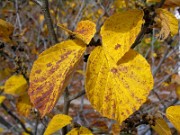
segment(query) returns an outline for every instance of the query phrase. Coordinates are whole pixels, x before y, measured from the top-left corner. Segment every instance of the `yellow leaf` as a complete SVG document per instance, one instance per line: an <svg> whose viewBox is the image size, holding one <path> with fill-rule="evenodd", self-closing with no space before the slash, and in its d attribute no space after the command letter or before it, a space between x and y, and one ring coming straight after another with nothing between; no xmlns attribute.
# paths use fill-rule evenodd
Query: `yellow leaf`
<svg viewBox="0 0 180 135"><path fill-rule="evenodd" d="M0 40L1 40L6 43L11 43L12 42L10 38L8 37L11 35L12 35L14 29L13 25L1 19L0 20Z"/></svg>
<svg viewBox="0 0 180 135"><path fill-rule="evenodd" d="M170 129L167 124L164 120L165 119L160 118L156 119L155 124L156 125L151 127L160 135L171 135L171 133Z"/></svg>
<svg viewBox="0 0 180 135"><path fill-rule="evenodd" d="M96 31L96 25L92 22L88 20L84 20L86 21L81 21L77 24L77 28L75 30L76 36L86 43L86 44L90 44L89 43L94 35Z"/></svg>
<svg viewBox="0 0 180 135"><path fill-rule="evenodd" d="M18 113L26 117L29 117L32 107L32 105L30 101L29 97L27 93L25 93L25 94L19 97L18 100L17 104L16 105Z"/></svg>
<svg viewBox="0 0 180 135"><path fill-rule="evenodd" d="M4 129L0 127L0 132L1 134L4 130Z"/></svg>
<svg viewBox="0 0 180 135"><path fill-rule="evenodd" d="M44 131L44 135L49 135L59 130L65 126L69 124L71 124L72 118L70 116L62 114L58 114L56 115L55 115L49 123L47 128L45 132Z"/></svg>
<svg viewBox="0 0 180 135"><path fill-rule="evenodd" d="M74 32L71 31L64 27L63 25L59 24L58 25L59 27L66 31L70 34L74 35L79 39L83 41L84 43L89 44L89 43L93 37L96 31L96 26L92 21L86 20L84 21L80 21L77 25L77 27Z"/></svg>
<svg viewBox="0 0 180 135"><path fill-rule="evenodd" d="M96 47L91 53L88 59L86 75L86 93L89 100L94 108L98 111L104 116L113 119L117 120L120 124L134 112L139 109L140 106L145 102L148 95L153 86L153 78L151 73L150 66L144 58L139 54L135 51L131 50L124 55L120 60L117 65L113 62L108 60L102 47Z"/></svg>
<svg viewBox="0 0 180 135"><path fill-rule="evenodd" d="M7 78L11 75L12 71L10 68L4 68L6 69L1 69L0 72L0 81L1 81Z"/></svg>
<svg viewBox="0 0 180 135"><path fill-rule="evenodd" d="M180 106L178 105L176 106L171 106L167 108L166 112L166 116L178 131L180 132Z"/></svg>
<svg viewBox="0 0 180 135"><path fill-rule="evenodd" d="M34 62L30 75L30 87L28 91L29 96L31 101L36 108L40 111L41 117L42 117L51 111L55 105L59 97L63 92L69 81L72 73L82 56L86 48L85 44L79 40L67 40L49 48L39 55L38 59Z"/></svg>
<svg viewBox="0 0 180 135"><path fill-rule="evenodd" d="M108 18L105 22L101 29L102 43L103 48L108 55L116 62L129 50L131 46L134 42L137 36L141 29L141 26L143 22L143 13L141 10L133 9L135 10L131 10L123 12L117 13Z"/></svg>
<svg viewBox="0 0 180 135"><path fill-rule="evenodd" d="M117 8L121 8L126 7L126 5L125 0L115 0L114 2L114 6Z"/></svg>
<svg viewBox="0 0 180 135"><path fill-rule="evenodd" d="M164 8L176 7L180 6L180 0L166 0L164 4L163 5ZM147 2L159 2L162 0L147 0Z"/></svg>
<svg viewBox="0 0 180 135"><path fill-rule="evenodd" d="M166 39L169 35L170 33L172 37L173 36L177 34L178 32L178 21L174 15L168 11L169 10L159 8L159 9L156 10L156 12L161 21L160 20L161 24L161 30L159 36L161 37L159 38L163 40Z"/></svg>
<svg viewBox="0 0 180 135"><path fill-rule="evenodd" d="M4 96L0 96L0 104L7 98Z"/></svg>
<svg viewBox="0 0 180 135"><path fill-rule="evenodd" d="M80 128L73 128L69 133L68 131L67 135L93 135L91 131L87 128L81 126Z"/></svg>
<svg viewBox="0 0 180 135"><path fill-rule="evenodd" d="M4 91L6 94L15 95L20 95L24 94L28 86L26 79L22 76L24 75L14 75L12 76L5 82Z"/></svg>
<svg viewBox="0 0 180 135"><path fill-rule="evenodd" d="M78 128L74 128L65 135L79 135L78 132L79 131Z"/></svg>

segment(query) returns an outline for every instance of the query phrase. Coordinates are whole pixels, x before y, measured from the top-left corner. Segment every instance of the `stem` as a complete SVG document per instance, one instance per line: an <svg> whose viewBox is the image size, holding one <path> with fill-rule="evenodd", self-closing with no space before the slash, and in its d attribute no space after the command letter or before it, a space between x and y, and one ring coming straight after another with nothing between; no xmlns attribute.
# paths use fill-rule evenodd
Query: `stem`
<svg viewBox="0 0 180 135"><path fill-rule="evenodd" d="M164 56L163 56L158 64L158 65L153 71L153 76L155 76L159 70L161 66L166 59L169 51L169 47L167 47L166 52L165 50Z"/></svg>
<svg viewBox="0 0 180 135"><path fill-rule="evenodd" d="M69 93L68 88L67 86L64 92L64 103L63 114L64 114L68 115L70 104L69 97ZM67 134L68 130L66 125L62 130L62 134L64 135Z"/></svg>
<svg viewBox="0 0 180 135"><path fill-rule="evenodd" d="M69 97L69 102L71 102L71 101L80 97L85 94L85 90L82 91L73 96Z"/></svg>
<svg viewBox="0 0 180 135"><path fill-rule="evenodd" d="M6 107L5 104L2 103L1 105L4 110L13 118L16 120L14 121L17 121L21 126L25 132L31 135L33 135L33 133L27 129L22 121L15 115L9 110L10 109Z"/></svg>
<svg viewBox="0 0 180 135"><path fill-rule="evenodd" d="M52 44L56 44L58 42L54 29L53 24L49 10L49 5L48 0L42 0L42 4L41 8L44 14L45 20L46 23L48 28L49 34L49 35L51 39Z"/></svg>

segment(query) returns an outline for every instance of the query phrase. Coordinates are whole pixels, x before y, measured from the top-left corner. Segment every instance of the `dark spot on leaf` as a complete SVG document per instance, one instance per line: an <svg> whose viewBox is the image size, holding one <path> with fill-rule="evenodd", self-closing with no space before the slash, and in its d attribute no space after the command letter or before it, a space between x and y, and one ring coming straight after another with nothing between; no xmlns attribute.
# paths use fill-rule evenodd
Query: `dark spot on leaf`
<svg viewBox="0 0 180 135"><path fill-rule="evenodd" d="M121 46L122 45L118 44L115 46L115 50L119 49Z"/></svg>
<svg viewBox="0 0 180 135"><path fill-rule="evenodd" d="M51 67L52 65L53 64L49 63L45 65L48 67Z"/></svg>
<svg viewBox="0 0 180 135"><path fill-rule="evenodd" d="M115 74L119 71L115 68L112 68L111 71L111 72Z"/></svg>

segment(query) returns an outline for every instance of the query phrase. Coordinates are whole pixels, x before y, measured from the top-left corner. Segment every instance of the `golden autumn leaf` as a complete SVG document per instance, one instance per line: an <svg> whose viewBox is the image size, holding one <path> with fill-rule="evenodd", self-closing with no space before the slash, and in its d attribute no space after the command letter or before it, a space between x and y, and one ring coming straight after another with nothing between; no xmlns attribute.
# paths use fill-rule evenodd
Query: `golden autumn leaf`
<svg viewBox="0 0 180 135"><path fill-rule="evenodd" d="M47 128L46 129L44 133L44 135L49 135L59 130L65 126L69 124L71 124L72 118L70 116L62 114L58 114L54 116L49 123Z"/></svg>
<svg viewBox="0 0 180 135"><path fill-rule="evenodd" d="M76 28L74 33L77 35L74 35L83 41L87 44L89 44L89 43L94 35L96 31L96 26L92 21L86 20L85 21L81 21L77 24L77 28Z"/></svg>
<svg viewBox="0 0 180 135"><path fill-rule="evenodd" d="M29 117L32 107L32 105L30 101L29 96L26 92L25 94L21 95L18 99L16 106L17 108L17 112L21 115L26 116L24 117Z"/></svg>
<svg viewBox="0 0 180 135"><path fill-rule="evenodd" d="M92 23L94 22L87 20L83 20L85 21L80 21L77 25L77 26L74 32L73 32L70 30L69 30L62 25L60 24L58 24L59 27L67 32L72 35L74 35L79 39L83 41L84 43L89 44L89 43L94 35L96 31L96 27L95 23Z"/></svg>
<svg viewBox="0 0 180 135"><path fill-rule="evenodd" d="M180 0L166 0L164 4L163 5L164 8L176 7L180 6ZM147 2L159 2L162 0L147 0Z"/></svg>
<svg viewBox="0 0 180 135"><path fill-rule="evenodd" d="M80 126L82 127L78 128L73 128L69 133L68 131L67 135L94 135L92 133L88 128Z"/></svg>
<svg viewBox="0 0 180 135"><path fill-rule="evenodd" d="M160 9L156 9L157 16L159 17L161 25L161 30L159 34L160 38L160 39L164 40L165 39L169 36L170 33L172 37L173 36L177 34L178 32L178 21L174 15L168 11L169 10L158 8Z"/></svg>
<svg viewBox="0 0 180 135"><path fill-rule="evenodd" d="M5 82L4 91L6 94L15 95L20 95L24 94L26 90L28 87L28 85L26 79L22 76L24 75L14 75L12 76Z"/></svg>
<svg viewBox="0 0 180 135"><path fill-rule="evenodd" d="M6 97L1 95L0 98L0 105L6 98Z"/></svg>
<svg viewBox="0 0 180 135"><path fill-rule="evenodd" d="M0 20L0 40L1 40L6 43L11 43L12 42L10 38L10 35L12 35L14 29L13 25L1 19Z"/></svg>
<svg viewBox="0 0 180 135"><path fill-rule="evenodd" d="M113 119L117 120L120 124L134 112L139 109L140 106L145 102L148 95L153 86L153 78L151 73L150 66L147 62L141 55L134 51L130 50L119 60L117 64L107 59L105 52L102 47L96 47L91 53L88 59L86 74L86 80L85 84L86 88L86 94L93 107L104 116Z"/></svg>
<svg viewBox="0 0 180 135"><path fill-rule="evenodd" d="M39 55L38 59L34 62L30 75L30 86L28 92L31 101L35 107L36 108L40 111L41 117L42 117L51 111L55 105L57 101L63 92L69 81L72 73L82 56L86 48L86 46L82 41L78 40L68 40L63 42L62 42L55 45L46 50Z"/></svg>
<svg viewBox="0 0 180 135"><path fill-rule="evenodd" d="M134 10L130 10L123 12L117 13L113 15L106 20L104 24L101 28L101 32L100 33L102 37L102 44L103 48L105 51L110 57L112 59L116 62L129 50L131 46L134 42L139 32L140 32L143 21L143 11L135 9Z"/></svg>
<svg viewBox="0 0 180 135"><path fill-rule="evenodd" d="M180 106L178 105L176 106L171 106L167 108L166 112L166 116L178 131L180 132Z"/></svg>
<svg viewBox="0 0 180 135"><path fill-rule="evenodd" d="M160 135L171 135L171 131L166 122L163 118L159 118L155 120L155 126L152 126L153 129Z"/></svg>

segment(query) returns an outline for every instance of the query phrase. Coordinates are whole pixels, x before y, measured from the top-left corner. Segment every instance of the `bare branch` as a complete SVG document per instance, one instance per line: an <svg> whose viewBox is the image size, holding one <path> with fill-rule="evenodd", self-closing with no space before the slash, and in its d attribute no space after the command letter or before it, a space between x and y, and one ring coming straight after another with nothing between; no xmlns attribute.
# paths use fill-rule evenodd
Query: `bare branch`
<svg viewBox="0 0 180 135"><path fill-rule="evenodd" d="M75 95L74 95L70 97L69 98L70 103L71 101L80 97L85 94L85 90L84 90L80 92Z"/></svg>

